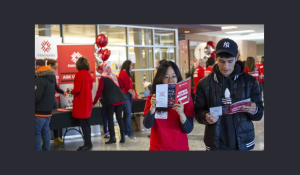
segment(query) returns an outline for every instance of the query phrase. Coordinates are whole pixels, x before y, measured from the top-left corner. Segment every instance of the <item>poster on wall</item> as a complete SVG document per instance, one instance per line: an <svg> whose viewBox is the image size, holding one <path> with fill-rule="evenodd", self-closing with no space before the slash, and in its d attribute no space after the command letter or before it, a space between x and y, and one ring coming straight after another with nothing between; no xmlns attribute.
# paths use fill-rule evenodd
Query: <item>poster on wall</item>
<svg viewBox="0 0 300 175"><path fill-rule="evenodd" d="M62 43L62 38L60 37L35 37L35 58L38 59L42 59L47 58L54 59L56 60L58 56L57 47L57 45Z"/></svg>
<svg viewBox="0 0 300 175"><path fill-rule="evenodd" d="M73 89L74 83L75 74L78 72L76 67L76 63L79 58L83 56L87 58L89 62L90 66L90 72L93 79L93 89L92 93L94 97L96 90L96 83L95 64L94 49L94 45L58 45L57 48L58 56L57 60L58 66L58 72L59 86L62 90L67 91L69 90L67 89ZM61 94L60 97L61 107L72 106L73 97L71 94L69 97L65 97Z"/></svg>

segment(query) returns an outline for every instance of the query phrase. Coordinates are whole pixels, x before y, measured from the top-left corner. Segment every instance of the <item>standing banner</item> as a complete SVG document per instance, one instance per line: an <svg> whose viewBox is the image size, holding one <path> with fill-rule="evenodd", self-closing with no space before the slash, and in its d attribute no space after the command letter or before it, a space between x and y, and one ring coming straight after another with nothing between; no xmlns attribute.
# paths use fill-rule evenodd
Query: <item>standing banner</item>
<svg viewBox="0 0 300 175"><path fill-rule="evenodd" d="M89 62L90 66L90 72L93 78L93 83L92 96L94 100L94 96L95 98L97 88L96 84L95 63L94 49L94 45L58 45L57 47L58 59L57 57L58 66L57 71L58 69L59 81L59 86L62 90L66 91L69 89L73 89L74 85L74 81L75 75L77 72L76 65L76 61L82 56L87 58ZM71 106L73 103L73 97L71 93L69 97L65 97L61 94L60 97L61 107L65 107L69 105ZM91 134L92 136L97 135L101 135L99 125L94 125L96 126L91 126ZM72 130L68 132L67 132L66 137L81 137L81 136L80 134L79 136L77 131ZM66 130L64 127L63 132L67 131Z"/></svg>
<svg viewBox="0 0 300 175"><path fill-rule="evenodd" d="M57 46L58 44L62 44L62 38L60 37L35 37L35 58L38 59L42 59L47 58L54 59L56 60L58 56L57 50Z"/></svg>
<svg viewBox="0 0 300 175"><path fill-rule="evenodd" d="M89 62L90 66L90 72L93 78L93 89L92 93L94 98L96 91L96 85L95 64L94 49L94 45L59 45L57 46L58 58L57 60L58 64L59 86L62 90L67 91L70 89L73 89L74 83L75 74L77 73L76 65L76 61L82 56L87 58ZM60 101L61 107L65 107L69 105L72 105L73 97L70 93L70 97L65 97L62 95L60 95Z"/></svg>
<svg viewBox="0 0 300 175"><path fill-rule="evenodd" d="M58 44L62 44L62 38L60 37L50 37L44 36L46 37L40 36L39 37L35 37L35 59L42 59L46 58L53 59L57 60L58 55L57 52L57 46ZM60 96L58 92L55 92L55 96L57 100L59 107L60 105ZM56 71L56 78L57 86L59 86L58 81L59 80L58 71Z"/></svg>

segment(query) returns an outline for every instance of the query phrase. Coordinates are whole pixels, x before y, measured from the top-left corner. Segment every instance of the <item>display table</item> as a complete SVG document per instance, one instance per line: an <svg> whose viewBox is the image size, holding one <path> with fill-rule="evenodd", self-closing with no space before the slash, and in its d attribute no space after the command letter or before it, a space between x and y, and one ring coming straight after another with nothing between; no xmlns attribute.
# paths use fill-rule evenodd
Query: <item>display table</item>
<svg viewBox="0 0 300 175"><path fill-rule="evenodd" d="M63 141L64 143L66 133L71 130L75 130L78 131L83 137L83 133L81 131L79 121L78 119L72 117L72 111L61 111L53 110L52 112L52 116L50 122L50 130L66 128L66 130L63 134ZM88 120L88 121L91 126L94 125L102 125L103 123L101 108L102 107L93 107L92 111L91 116ZM143 112L145 106L146 100L137 100L132 102L132 112L133 116L132 119L135 123L137 126L137 122L135 118L135 113ZM72 127L78 127L78 129L74 128L69 128Z"/></svg>
<svg viewBox="0 0 300 175"><path fill-rule="evenodd" d="M146 101L147 100L137 100L132 102L132 118L131 118L134 122L136 126L131 128L137 131L141 131L143 129L140 129L145 127L141 126L142 124L142 123L140 118L137 119L136 117L140 117L143 114Z"/></svg>
<svg viewBox="0 0 300 175"><path fill-rule="evenodd" d="M140 99L133 101L132 104L132 113L143 112L144 112L144 108L145 106L146 100L138 100Z"/></svg>
<svg viewBox="0 0 300 175"><path fill-rule="evenodd" d="M72 117L72 111L66 111L62 112L62 111L53 110L52 112L52 116L50 122L50 130L66 128L66 130L64 134L63 135L63 141L65 140L65 136L67 132L71 130L74 130L78 131L83 137L83 135L80 128L79 120L75 118ZM88 120L88 121L91 126L94 125L102 125L103 123L101 108L102 107L93 107L92 111L91 116ZM78 129L74 128L68 128L71 127L78 127Z"/></svg>

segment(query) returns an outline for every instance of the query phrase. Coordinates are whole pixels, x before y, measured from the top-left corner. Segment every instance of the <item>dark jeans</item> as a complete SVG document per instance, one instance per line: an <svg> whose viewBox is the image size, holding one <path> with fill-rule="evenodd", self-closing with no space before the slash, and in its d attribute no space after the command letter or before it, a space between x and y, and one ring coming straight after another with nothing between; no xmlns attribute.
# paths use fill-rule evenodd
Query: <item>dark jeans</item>
<svg viewBox="0 0 300 175"><path fill-rule="evenodd" d="M123 121L122 116L123 105L119 105L115 106L111 105L108 105L106 109L107 110L108 122L108 128L110 133L110 137L112 138L115 137L114 123L113 119L113 115L114 113L116 114L116 118L118 122L120 129L120 134L124 133L124 125Z"/></svg>
<svg viewBox="0 0 300 175"><path fill-rule="evenodd" d="M123 107L124 111L123 118L124 122L124 126L125 134L128 134L129 135L133 133L131 125L131 121L132 113L131 115L132 102L132 98L131 94L127 93L124 93L125 97L124 104L123 102L124 109Z"/></svg>
<svg viewBox="0 0 300 175"><path fill-rule="evenodd" d="M108 125L108 119L106 109L105 103L104 103L103 99L100 99L100 101L102 106L101 110L102 108L102 115L104 116L103 119L104 120L103 122L104 124L103 123L104 127L104 133L107 134L108 133L107 129Z"/></svg>
<svg viewBox="0 0 300 175"><path fill-rule="evenodd" d="M91 128L89 124L87 119L79 119L80 125L82 129L84 140L84 145L87 146L92 146L91 139Z"/></svg>
<svg viewBox="0 0 300 175"><path fill-rule="evenodd" d="M49 151L50 149L50 129L49 125L51 118L52 117L35 117L35 149L36 151L40 151L41 149L45 151ZM41 148L41 139L43 139L43 148Z"/></svg>
<svg viewBox="0 0 300 175"><path fill-rule="evenodd" d="M264 82L260 82L260 91L262 95L262 96L264 100Z"/></svg>

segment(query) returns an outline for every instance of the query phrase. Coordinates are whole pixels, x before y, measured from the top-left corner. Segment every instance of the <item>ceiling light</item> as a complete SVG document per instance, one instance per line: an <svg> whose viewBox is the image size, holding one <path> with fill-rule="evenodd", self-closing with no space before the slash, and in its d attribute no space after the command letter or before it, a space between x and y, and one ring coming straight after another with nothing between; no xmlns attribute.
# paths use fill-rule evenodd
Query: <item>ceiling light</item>
<svg viewBox="0 0 300 175"><path fill-rule="evenodd" d="M264 35L264 33L250 33L252 34L247 34L250 35Z"/></svg>
<svg viewBox="0 0 300 175"><path fill-rule="evenodd" d="M222 30L229 29L233 29L238 27L235 26L225 26L220 28L222 28Z"/></svg>
<svg viewBox="0 0 300 175"><path fill-rule="evenodd" d="M231 34L244 33L256 32L253 30L242 30L240 31L236 31L226 32L224 33Z"/></svg>
<svg viewBox="0 0 300 175"><path fill-rule="evenodd" d="M183 31L186 33L190 33L190 31Z"/></svg>

